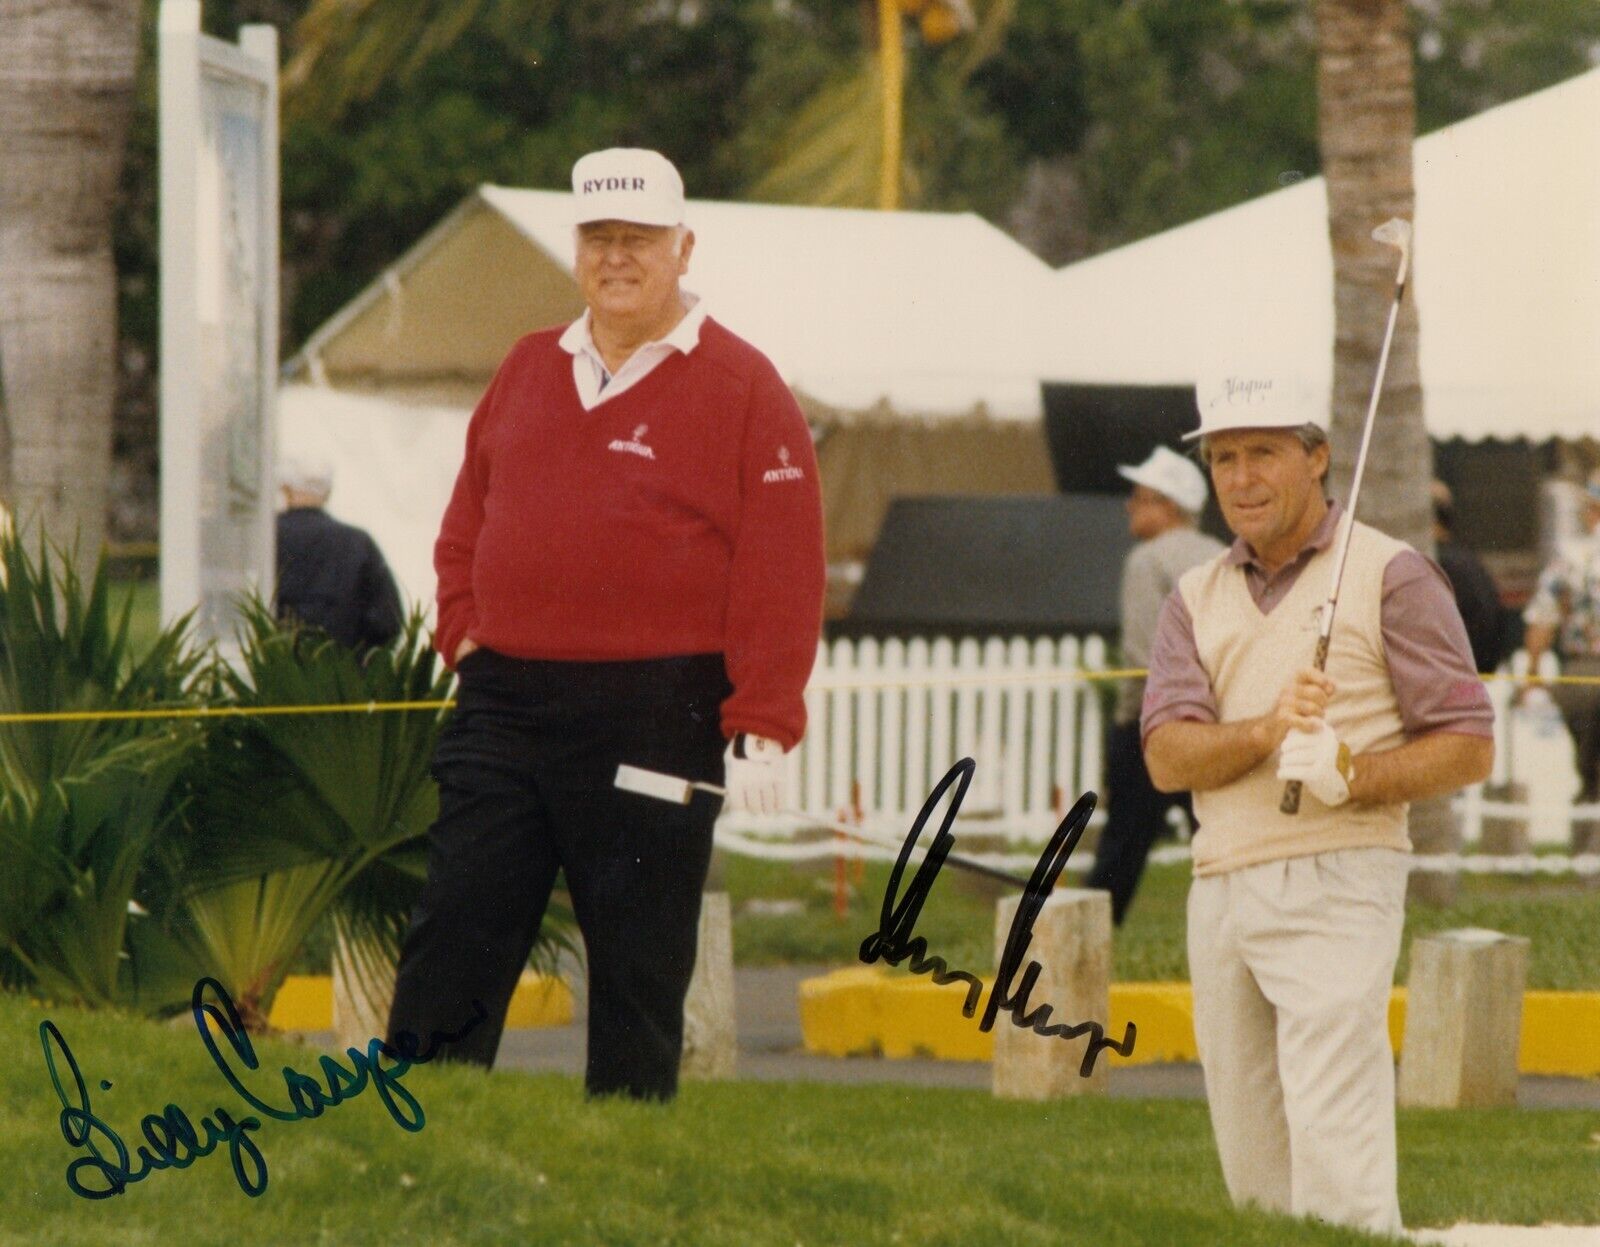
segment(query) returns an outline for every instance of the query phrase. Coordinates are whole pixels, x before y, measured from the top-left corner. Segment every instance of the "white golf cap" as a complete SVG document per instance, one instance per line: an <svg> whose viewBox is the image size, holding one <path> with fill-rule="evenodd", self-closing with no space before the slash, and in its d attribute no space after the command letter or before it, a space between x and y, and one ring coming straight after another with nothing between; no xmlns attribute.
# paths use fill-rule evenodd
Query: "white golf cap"
<svg viewBox="0 0 1600 1247"><path fill-rule="evenodd" d="M1240 429L1292 429L1311 423L1327 431L1328 425L1326 394L1320 394L1301 376L1295 373L1263 370L1236 370L1219 372L1202 378L1196 383L1196 402L1200 419L1199 428L1184 435L1184 441L1219 432Z"/></svg>
<svg viewBox="0 0 1600 1247"><path fill-rule="evenodd" d="M1159 446L1138 466L1119 465L1117 470L1122 477L1160 493L1186 512L1197 515L1203 508L1207 497L1207 486L1203 474L1195 463L1165 446Z"/></svg>
<svg viewBox="0 0 1600 1247"><path fill-rule="evenodd" d="M680 173L668 159L653 150L633 148L613 148L586 154L572 166L575 225L608 219L655 226L674 226L684 222L684 189Z"/></svg>

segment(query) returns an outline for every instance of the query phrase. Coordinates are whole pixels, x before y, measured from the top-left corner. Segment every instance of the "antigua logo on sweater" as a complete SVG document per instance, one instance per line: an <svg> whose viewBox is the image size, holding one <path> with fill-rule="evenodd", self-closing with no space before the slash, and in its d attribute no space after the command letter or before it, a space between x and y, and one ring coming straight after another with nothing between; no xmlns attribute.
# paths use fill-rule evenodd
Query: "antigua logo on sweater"
<svg viewBox="0 0 1600 1247"><path fill-rule="evenodd" d="M779 446L778 455L781 466L777 468L767 470L763 475L762 479L763 483L774 483L804 479L803 469L789 464L790 454L786 446Z"/></svg>
<svg viewBox="0 0 1600 1247"><path fill-rule="evenodd" d="M629 440L618 438L611 441L607 447L611 451L629 453L653 460L655 456L652 448L643 443L643 438L648 430L648 425L642 424L634 429Z"/></svg>

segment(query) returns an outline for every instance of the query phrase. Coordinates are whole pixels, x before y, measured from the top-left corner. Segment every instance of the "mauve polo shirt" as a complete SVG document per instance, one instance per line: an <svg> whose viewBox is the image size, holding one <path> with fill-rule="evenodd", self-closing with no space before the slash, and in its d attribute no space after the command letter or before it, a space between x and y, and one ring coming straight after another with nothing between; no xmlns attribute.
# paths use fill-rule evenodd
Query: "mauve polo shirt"
<svg viewBox="0 0 1600 1247"><path fill-rule="evenodd" d="M1383 575L1380 626L1385 655L1406 735L1412 736L1441 731L1488 737L1493 736L1493 712L1487 691L1475 670L1468 640L1449 582L1436 563L1409 548L1389 561ZM1172 590L1163 606L1150 652L1149 671L1141 712L1142 740L1163 723L1181 720L1215 723L1220 719L1210 679L1199 660L1190 613L1178 589ZM1237 539L1223 557L1228 565L1241 567L1253 601L1265 616L1281 602L1315 553L1333 544L1343 507L1334 501L1301 552L1274 573L1269 573L1243 539ZM1308 649L1305 665L1310 666L1314 656Z"/></svg>

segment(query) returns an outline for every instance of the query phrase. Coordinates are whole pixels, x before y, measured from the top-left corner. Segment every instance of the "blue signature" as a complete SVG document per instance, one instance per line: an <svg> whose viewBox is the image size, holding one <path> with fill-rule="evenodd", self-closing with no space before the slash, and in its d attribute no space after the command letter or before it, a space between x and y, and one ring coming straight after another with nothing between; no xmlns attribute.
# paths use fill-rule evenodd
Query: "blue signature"
<svg viewBox="0 0 1600 1247"><path fill-rule="evenodd" d="M164 1169L184 1169L226 1143L237 1183L247 1196L260 1197L268 1186L268 1164L251 1134L262 1127L261 1116L236 1117L220 1106L200 1119L198 1128L182 1108L169 1102L161 1112L147 1114L139 1123L144 1141L133 1153L119 1134L93 1112L86 1080L60 1029L47 1018L39 1027L46 1065L61 1105L60 1128L67 1145L86 1152L66 1166L66 1182L75 1195L96 1200L124 1193L128 1186ZM442 1043L454 1043L487 1018L483 1005L475 1001L477 1012L456 1035L432 1034L427 1051L419 1050L416 1035L401 1031L392 1045L374 1037L365 1050L348 1047L349 1068L327 1054L318 1059L326 1084L287 1065L281 1071L290 1109L275 1107L245 1087L218 1046L217 1031L248 1071L261 1065L234 1003L221 983L204 977L195 984L191 1004L197 1030L213 1062L236 1093L264 1117L284 1122L314 1119L373 1086L391 1117L404 1130L417 1133L426 1124L422 1104L399 1081L411 1067L431 1061ZM71 1092L64 1085L58 1054L69 1076ZM100 1089L111 1090L112 1082L101 1079ZM215 1004L206 999L208 990L217 997Z"/></svg>

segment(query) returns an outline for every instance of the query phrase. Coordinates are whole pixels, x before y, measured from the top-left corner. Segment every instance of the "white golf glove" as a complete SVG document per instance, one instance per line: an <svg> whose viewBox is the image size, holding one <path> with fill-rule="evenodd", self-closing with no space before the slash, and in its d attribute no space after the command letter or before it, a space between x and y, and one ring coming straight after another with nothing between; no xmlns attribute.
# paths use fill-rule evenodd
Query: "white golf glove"
<svg viewBox="0 0 1600 1247"><path fill-rule="evenodd" d="M737 733L730 744L726 764L726 803L731 811L761 814L777 814L784 804L786 772L784 765L784 750L777 741L747 733Z"/></svg>
<svg viewBox="0 0 1600 1247"><path fill-rule="evenodd" d="M1325 805L1335 808L1349 800L1349 782L1352 772L1351 754L1348 746L1341 742L1332 728L1324 720L1315 731L1295 729L1288 732L1281 746L1277 778L1287 781L1297 780Z"/></svg>

